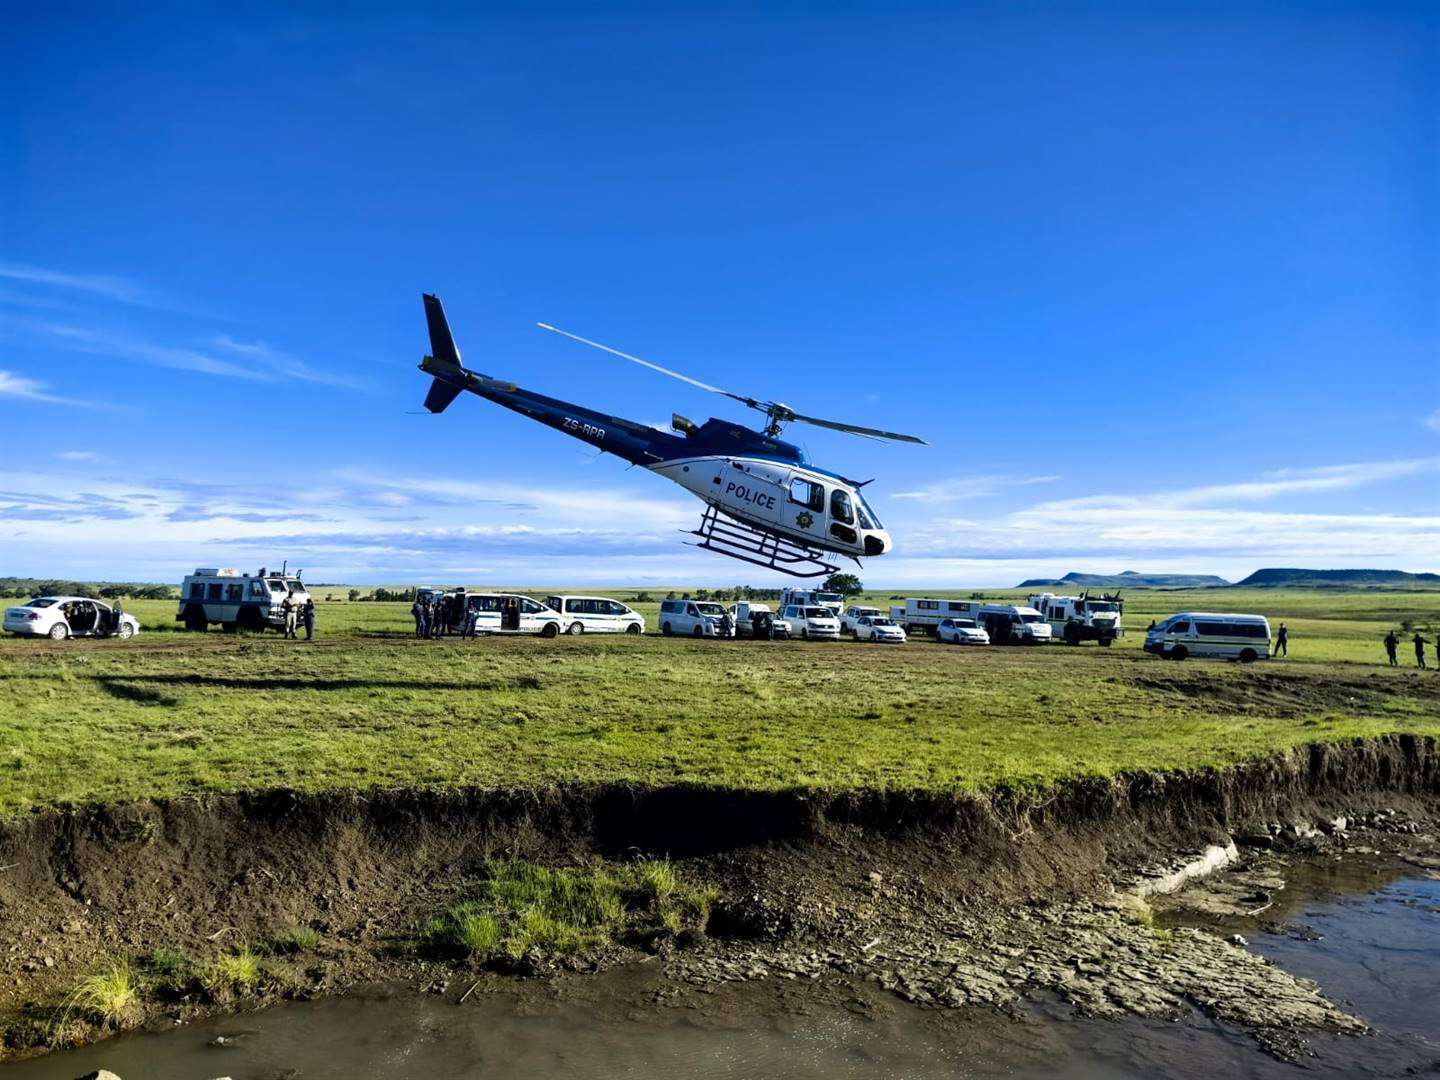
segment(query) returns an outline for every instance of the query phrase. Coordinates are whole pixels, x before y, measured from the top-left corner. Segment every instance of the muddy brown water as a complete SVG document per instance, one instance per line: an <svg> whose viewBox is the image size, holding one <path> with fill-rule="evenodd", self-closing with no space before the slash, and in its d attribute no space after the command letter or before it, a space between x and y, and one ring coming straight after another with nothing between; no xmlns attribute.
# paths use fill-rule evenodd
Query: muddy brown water
<svg viewBox="0 0 1440 1080"><path fill-rule="evenodd" d="M1314 978L1329 996L1369 1022L1376 1032L1366 1037L1313 1036L1313 1057L1298 1068L1266 1056L1242 1031L1226 1030L1197 1014L1179 1020L1106 1022L1078 1019L1059 1003L1038 1001L1021 1014L920 1010L864 985L780 996L774 986L759 982L691 1003L691 1007L645 1005L645 973L617 972L589 979L582 1001L563 994L477 996L463 1005L406 989L284 1006L166 1032L138 1034L0 1069L3 1080L70 1080L100 1066L131 1080L371 1078L378 1080L495 1076L549 1078L761 1078L1118 1077L1271 1078L1322 1075L1396 1076L1440 1073L1440 882L1412 869L1350 862L1309 868L1294 883L1284 915L1262 933L1250 932L1250 946L1294 973Z"/></svg>

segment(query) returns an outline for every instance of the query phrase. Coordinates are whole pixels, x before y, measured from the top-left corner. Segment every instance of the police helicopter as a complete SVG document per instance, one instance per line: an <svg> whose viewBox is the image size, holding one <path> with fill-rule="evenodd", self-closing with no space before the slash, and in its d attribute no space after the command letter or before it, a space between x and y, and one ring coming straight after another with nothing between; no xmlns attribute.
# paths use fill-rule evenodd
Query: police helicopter
<svg viewBox="0 0 1440 1080"><path fill-rule="evenodd" d="M778 437L785 423L799 422L870 438L924 444L919 437L827 420L799 413L787 405L736 394L541 322L540 327L763 412L768 420L761 431L714 417L698 425L678 414L672 416L673 435L651 426L552 398L464 368L438 296L422 294L432 353L424 357L419 368L434 377L423 405L437 415L466 390L676 482L706 503L693 546L801 577L817 577L836 572L835 555L856 559L883 555L893 548L891 538L860 490L871 481L856 481L812 465L801 448Z"/></svg>

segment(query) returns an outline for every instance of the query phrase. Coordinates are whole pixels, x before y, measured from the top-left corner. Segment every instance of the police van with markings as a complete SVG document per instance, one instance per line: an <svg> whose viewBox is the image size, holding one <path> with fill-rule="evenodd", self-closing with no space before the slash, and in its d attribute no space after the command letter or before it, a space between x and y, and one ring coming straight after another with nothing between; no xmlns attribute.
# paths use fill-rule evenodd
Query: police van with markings
<svg viewBox="0 0 1440 1080"><path fill-rule="evenodd" d="M1270 657L1270 629L1267 618L1259 615L1228 613L1182 612L1168 618L1148 631L1144 643L1144 651L1169 659L1180 661L1191 657L1226 659L1247 663Z"/></svg>
<svg viewBox="0 0 1440 1080"><path fill-rule="evenodd" d="M298 573L272 572L263 567L254 575L227 568L199 568L183 579L175 621L183 623L187 631L202 632L215 623L227 631L239 630L260 631L268 627L284 630L285 622L284 603L292 597L295 605L303 606L310 597Z"/></svg>
<svg viewBox="0 0 1440 1080"><path fill-rule="evenodd" d="M645 629L644 618L626 605L612 598L593 596L548 596L545 601L547 606L562 615L564 633L575 635L583 633L614 633L643 634Z"/></svg>

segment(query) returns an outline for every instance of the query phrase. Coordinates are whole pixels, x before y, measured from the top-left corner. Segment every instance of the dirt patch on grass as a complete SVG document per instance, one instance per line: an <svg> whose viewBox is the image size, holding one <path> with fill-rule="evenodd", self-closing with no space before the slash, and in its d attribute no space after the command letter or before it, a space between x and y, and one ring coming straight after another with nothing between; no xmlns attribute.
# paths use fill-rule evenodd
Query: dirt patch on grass
<svg viewBox="0 0 1440 1080"><path fill-rule="evenodd" d="M1348 676L1329 675L1319 679L1309 672L1286 673L1281 671L1245 672L1248 677L1239 679L1229 668L1208 669L1175 665L1163 673L1136 675L1132 685L1180 701L1193 703L1215 711L1236 714L1248 713L1286 718L1336 713L1349 716L1378 714L1387 702L1399 699L1422 700L1440 706L1440 680L1417 674L1396 675L1385 672Z"/></svg>
<svg viewBox="0 0 1440 1080"><path fill-rule="evenodd" d="M102 1022L55 1026L55 1006L84 979L115 964L171 965L175 954L202 973L245 969L216 990L186 984L150 1004L145 1021L182 1019L288 996L326 994L385 979L444 986L465 969L414 947L421 927L455 905L498 858L524 858L549 867L666 856L686 881L716 888L710 955L807 932L820 938L872 881L924 883L893 895L896 913L916 897L997 915L1022 902L1105 895L1114 879L1186 846L1222 841L1254 824L1374 805L1428 804L1440 787L1440 747L1433 738L1394 736L1344 744L1320 744L1227 770L1124 776L1071 783L1036 792L999 790L980 796L924 792L752 792L700 787L580 787L527 791L395 792L218 796L42 812L0 825L0 1058L100 1034ZM601 958L608 964L637 954L619 948ZM686 943L664 938L652 945L662 952Z"/></svg>

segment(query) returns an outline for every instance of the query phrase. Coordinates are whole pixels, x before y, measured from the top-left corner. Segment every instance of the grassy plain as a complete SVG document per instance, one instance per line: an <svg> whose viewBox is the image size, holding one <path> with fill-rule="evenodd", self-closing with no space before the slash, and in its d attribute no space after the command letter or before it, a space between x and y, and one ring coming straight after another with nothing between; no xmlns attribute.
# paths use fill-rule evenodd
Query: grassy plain
<svg viewBox="0 0 1440 1080"><path fill-rule="evenodd" d="M405 604L321 602L319 641L306 644L268 635L186 634L175 629L173 602L134 602L146 631L132 642L0 640L0 815L45 805L290 786L298 789L540 785L559 782L711 783L746 787L913 787L971 790L1141 769L1223 764L1309 741L1404 731L1440 735L1440 671L1416 672L1407 642L1398 672L1381 666L1383 633L1408 622L1433 640L1440 617L1440 592L1209 590L1198 592L1138 591L1127 598L1128 636L1115 647L959 649L920 638L901 648L854 644L717 642L635 637L416 641ZM1290 626L1292 658L1248 666L1200 662L1164 663L1138 651L1149 619L1185 609L1258 611ZM659 594L655 603L637 604L654 628ZM634 589L590 590L629 599ZM884 608L892 594L872 593L869 600Z"/></svg>

